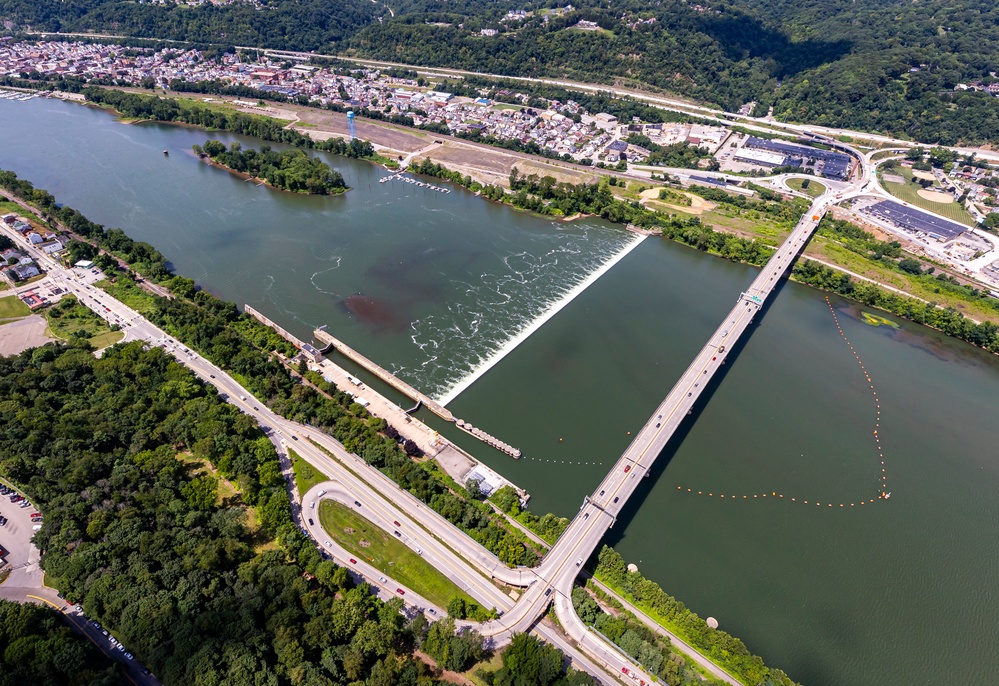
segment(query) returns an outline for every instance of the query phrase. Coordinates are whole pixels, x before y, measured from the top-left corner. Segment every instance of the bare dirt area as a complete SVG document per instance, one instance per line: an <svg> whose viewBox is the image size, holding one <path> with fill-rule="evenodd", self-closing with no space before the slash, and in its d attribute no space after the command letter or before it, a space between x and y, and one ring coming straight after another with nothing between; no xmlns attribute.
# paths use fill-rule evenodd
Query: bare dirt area
<svg viewBox="0 0 999 686"><path fill-rule="evenodd" d="M641 196L643 203L653 209L663 209L682 212L688 214L699 216L715 208L716 204L701 197L694 194L674 191L691 199L691 206L676 205L666 202L658 200L660 188L652 188L642 191Z"/></svg>
<svg viewBox="0 0 999 686"><path fill-rule="evenodd" d="M426 157L453 170L466 174L483 183L507 185L510 172L514 165L523 161L502 152L480 149L474 146L466 146L449 141L443 145L429 152Z"/></svg>
<svg viewBox="0 0 999 686"><path fill-rule="evenodd" d="M914 178L933 181L936 177L930 172L919 170L912 170L912 175Z"/></svg>
<svg viewBox="0 0 999 686"><path fill-rule="evenodd" d="M425 147L431 134L424 132L409 131L386 124L358 118L355 122L355 132L358 138L369 141L373 144L403 153L410 153ZM297 127L301 132L311 134L315 132L329 133L346 137L348 133L346 114L337 112L302 107L295 110L299 125L309 125Z"/></svg>
<svg viewBox="0 0 999 686"><path fill-rule="evenodd" d="M294 123L298 118L295 111L285 108L273 105L257 106L234 105L237 109L248 114L259 114L278 119L287 120Z"/></svg>
<svg viewBox="0 0 999 686"><path fill-rule="evenodd" d="M576 184L583 183L592 183L599 180L599 175L594 172L581 171L575 168L558 166L528 158L514 160L521 175L537 174L539 177L550 176L561 182Z"/></svg>
<svg viewBox="0 0 999 686"><path fill-rule="evenodd" d="M931 202L946 204L954 203L954 197L949 193L924 189L917 190L917 195Z"/></svg>
<svg viewBox="0 0 999 686"><path fill-rule="evenodd" d="M31 315L26 318L5 324L0 326L0 356L15 355L29 348L43 345L53 340L46 334L47 324L46 320L38 315Z"/></svg>

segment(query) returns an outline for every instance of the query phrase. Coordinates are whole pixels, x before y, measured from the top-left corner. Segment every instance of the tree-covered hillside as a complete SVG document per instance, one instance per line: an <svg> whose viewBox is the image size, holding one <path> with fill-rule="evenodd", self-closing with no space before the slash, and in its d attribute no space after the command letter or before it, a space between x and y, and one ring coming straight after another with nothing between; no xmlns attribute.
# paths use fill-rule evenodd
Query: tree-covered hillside
<svg viewBox="0 0 999 686"><path fill-rule="evenodd" d="M18 29L89 31L215 43L317 50L431 66L447 66L508 75L563 77L589 81L645 85L705 101L732 111L755 99L759 116L773 107L776 118L883 132L931 143L999 142L999 101L987 92L955 91L957 84L996 80L989 74L999 69L999 4L971 0L805 0L796 3L779 0L659 0L653 4L639 0L577 0L568 13L556 6L565 3L540 0L402 0L388 3L396 15L387 14L386 5L357 0L267 0L195 7L128 3L111 0L0 0L0 18ZM527 16L507 19L507 12L524 10Z"/></svg>
<svg viewBox="0 0 999 686"><path fill-rule="evenodd" d="M16 27L40 31L88 32L181 40L204 44L243 45L293 49L319 49L344 38L361 26L373 20L379 7L367 0L239 0L226 4L177 5L171 0L164 4L125 2L116 0L0 0L0 19L12 22Z"/></svg>
<svg viewBox="0 0 999 686"><path fill-rule="evenodd" d="M580 0L572 13L556 14L538 4L425 1L410 3L408 12L361 30L349 43L349 52L364 56L438 66L450 66L521 76L558 76L583 80L638 82L713 103L731 111L752 100L759 101L755 113L764 116L772 104L779 119L880 131L937 143L999 141L999 100L983 92L953 92L956 84L994 80L989 73L999 68L999 6L968 0L928 0L918 3L896 0L812 0L795 4L774 0L734 0L696 4L682 0L664 0L655 4L626 0L609 5L598 0ZM524 20L503 19L507 10L534 9ZM596 31L574 28L580 20L597 23ZM498 29L498 36L481 36L481 29Z"/></svg>

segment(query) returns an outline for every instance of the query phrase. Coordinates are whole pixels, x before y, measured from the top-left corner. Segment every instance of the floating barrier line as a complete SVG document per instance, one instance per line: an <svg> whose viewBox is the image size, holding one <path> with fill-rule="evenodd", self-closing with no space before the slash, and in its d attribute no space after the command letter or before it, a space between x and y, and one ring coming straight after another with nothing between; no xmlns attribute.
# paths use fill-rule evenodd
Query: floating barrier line
<svg viewBox="0 0 999 686"><path fill-rule="evenodd" d="M847 509L874 503L878 500L888 500L892 494L887 488L887 470L884 455L884 449L879 432L880 428L880 401L873 381L864 364L843 330L828 295L825 299L838 332L857 362L870 388L874 403L875 415L873 434L874 445L880 462L880 477L877 483L877 497L864 499L853 502L842 502L836 503L825 500L807 500L796 497L787 496L776 491L735 495L716 494L712 491L696 490L677 485L678 491L701 496L747 502L767 498L792 503L819 507Z"/></svg>

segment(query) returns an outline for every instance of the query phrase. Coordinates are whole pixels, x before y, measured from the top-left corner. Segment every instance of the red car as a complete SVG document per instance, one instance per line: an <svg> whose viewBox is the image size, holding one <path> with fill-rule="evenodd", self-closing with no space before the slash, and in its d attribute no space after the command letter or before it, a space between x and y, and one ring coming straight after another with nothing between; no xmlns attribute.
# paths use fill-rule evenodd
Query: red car
<svg viewBox="0 0 999 686"><path fill-rule="evenodd" d="M397 593L401 594L399 595L404 595L405 593L405 591L403 589L399 588L397 588Z"/></svg>
<svg viewBox="0 0 999 686"><path fill-rule="evenodd" d="M32 518L38 517L39 519L41 516L42 515L38 512L32 512L29 516Z"/></svg>
<svg viewBox="0 0 999 686"><path fill-rule="evenodd" d="M350 558L350 560L349 560L351 564L357 564L357 563L356 559Z"/></svg>
<svg viewBox="0 0 999 686"><path fill-rule="evenodd" d="M631 467L632 466L628 465L624 468L624 472L627 473L630 471Z"/></svg>
<svg viewBox="0 0 999 686"><path fill-rule="evenodd" d="M399 526L401 526L400 522L398 521L393 521L394 525L398 527Z"/></svg>

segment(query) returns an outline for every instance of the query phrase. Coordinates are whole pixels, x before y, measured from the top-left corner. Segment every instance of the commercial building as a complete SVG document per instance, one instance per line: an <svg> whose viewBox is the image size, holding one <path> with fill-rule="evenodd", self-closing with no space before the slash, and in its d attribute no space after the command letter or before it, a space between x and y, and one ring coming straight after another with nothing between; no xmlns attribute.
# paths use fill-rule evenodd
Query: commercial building
<svg viewBox="0 0 999 686"><path fill-rule="evenodd" d="M829 178L840 180L848 180L853 161L849 155L831 150L809 147L776 140L770 140L751 136L746 139L743 149L762 151L782 155L788 158L786 164L803 167L810 167L815 171Z"/></svg>
<svg viewBox="0 0 999 686"><path fill-rule="evenodd" d="M943 218L894 201L886 200L877 203L867 208L863 211L874 217L891 223L905 230L924 233L942 242L956 238L966 231L968 227Z"/></svg>

